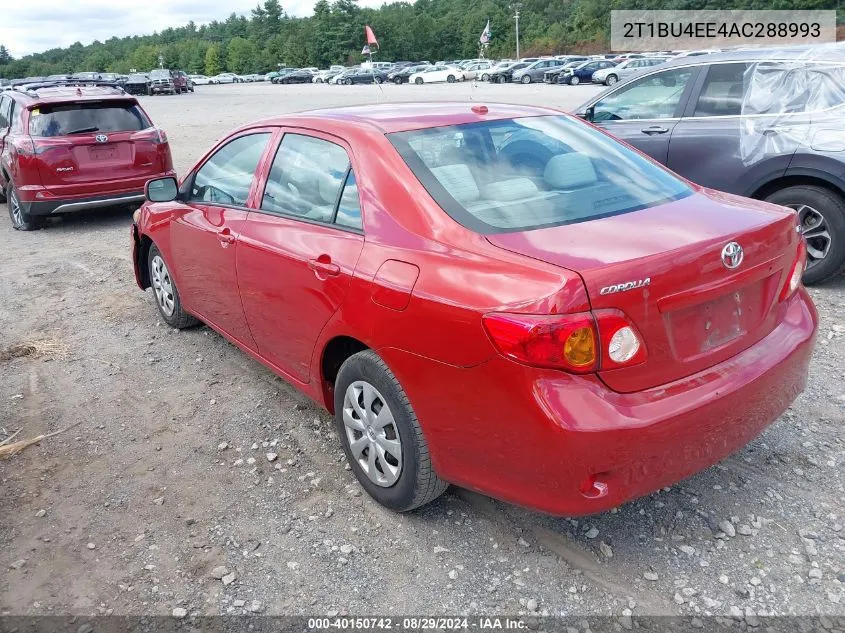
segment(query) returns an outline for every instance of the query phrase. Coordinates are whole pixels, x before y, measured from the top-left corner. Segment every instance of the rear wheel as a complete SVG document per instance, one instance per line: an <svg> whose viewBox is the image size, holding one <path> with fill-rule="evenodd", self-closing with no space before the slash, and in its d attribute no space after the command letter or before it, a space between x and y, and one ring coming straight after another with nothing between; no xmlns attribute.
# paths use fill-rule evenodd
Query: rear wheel
<svg viewBox="0 0 845 633"><path fill-rule="evenodd" d="M500 76L496 79L498 83L503 84L506 82L506 78L504 76Z"/></svg>
<svg viewBox="0 0 845 633"><path fill-rule="evenodd" d="M43 218L37 216L33 216L25 212L20 201L18 194L12 184L8 184L6 196L10 219L15 230L26 231L36 230L43 227Z"/></svg>
<svg viewBox="0 0 845 633"><path fill-rule="evenodd" d="M447 82L450 83L454 83L456 80L455 76L450 74L450 75L447 76Z"/></svg>
<svg viewBox="0 0 845 633"><path fill-rule="evenodd" d="M396 85L400 85L402 83L402 79L399 77L395 77L393 81Z"/></svg>
<svg viewBox="0 0 845 633"><path fill-rule="evenodd" d="M416 416L401 385L381 358L371 350L365 350L348 358L340 368L335 387L335 424L348 461L358 481L375 500L394 511L403 512L412 510L434 500L446 490L448 484L440 479L434 471L427 444Z"/></svg>
<svg viewBox="0 0 845 633"><path fill-rule="evenodd" d="M801 229L806 240L808 253L807 264L803 277L804 283L811 284L825 280L845 270L845 200L839 195L825 188L811 185L800 185L790 187L777 191L765 198L766 201L788 207L797 211Z"/></svg>
<svg viewBox="0 0 845 633"><path fill-rule="evenodd" d="M421 85L425 82L424 81L421 77L417 77L415 80L415 84L417 85Z"/></svg>
<svg viewBox="0 0 845 633"><path fill-rule="evenodd" d="M375 81L376 84L380 84L383 82L382 78L377 76L374 81Z"/></svg>
<svg viewBox="0 0 845 633"><path fill-rule="evenodd" d="M530 84L531 82L531 77L528 75L524 75L522 78L521 82L524 84Z"/></svg>
<svg viewBox="0 0 845 633"><path fill-rule="evenodd" d="M150 248L148 257L149 277L157 308L163 320L172 327L178 329L183 329L197 325L199 321L183 309L177 289L162 255L157 246L153 244Z"/></svg>
<svg viewBox="0 0 845 633"><path fill-rule="evenodd" d="M488 81L489 79L489 74L485 73L483 73L480 78L482 82L483 81Z"/></svg>
<svg viewBox="0 0 845 633"><path fill-rule="evenodd" d="M618 78L615 74L611 74L606 77L605 82L606 86L611 86L618 82Z"/></svg>
<svg viewBox="0 0 845 633"><path fill-rule="evenodd" d="M580 80L577 76L573 75L570 80L570 84L574 86L580 84Z"/></svg>

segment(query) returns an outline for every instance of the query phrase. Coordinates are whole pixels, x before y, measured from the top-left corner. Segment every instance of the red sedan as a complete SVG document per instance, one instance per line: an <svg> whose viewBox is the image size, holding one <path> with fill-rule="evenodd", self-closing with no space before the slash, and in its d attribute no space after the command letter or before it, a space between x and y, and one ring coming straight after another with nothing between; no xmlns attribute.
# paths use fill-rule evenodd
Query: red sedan
<svg viewBox="0 0 845 633"><path fill-rule="evenodd" d="M140 288L152 288L161 318L177 329L204 322L334 413L339 436L356 478L378 502L401 512L434 500L451 483L546 512L571 515L599 512L694 474L739 449L775 420L804 388L817 324L816 311L801 283L806 251L792 210L696 187L586 123L553 110L520 106L441 104L363 106L289 115L246 125L219 142L180 183L168 178L151 181L133 229L135 273Z"/></svg>

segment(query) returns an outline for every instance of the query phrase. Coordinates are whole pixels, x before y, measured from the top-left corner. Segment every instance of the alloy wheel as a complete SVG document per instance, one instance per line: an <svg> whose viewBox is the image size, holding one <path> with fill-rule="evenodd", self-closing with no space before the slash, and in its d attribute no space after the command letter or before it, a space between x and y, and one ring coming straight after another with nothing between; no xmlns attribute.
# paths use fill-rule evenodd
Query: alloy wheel
<svg viewBox="0 0 845 633"><path fill-rule="evenodd" d="M15 226L21 226L23 223L23 214L18 196L14 189L10 189L8 200L9 210L12 221Z"/></svg>
<svg viewBox="0 0 845 633"><path fill-rule="evenodd" d="M371 384L365 381L355 381L349 385L345 393L342 414L345 432L351 454L370 481L381 487L390 487L398 481L402 471L402 449L398 426L386 401L379 391Z"/></svg>
<svg viewBox="0 0 845 633"><path fill-rule="evenodd" d="M801 230L807 244L807 269L814 267L828 255L832 242L831 234L826 219L818 210L805 204L789 204L788 207L794 209L798 213Z"/></svg>
<svg viewBox="0 0 845 633"><path fill-rule="evenodd" d="M169 272L165 263L161 256L157 255L153 257L151 264L151 281L156 299L163 313L168 317L173 315L175 308L175 301L173 285Z"/></svg>
<svg viewBox="0 0 845 633"><path fill-rule="evenodd" d="M606 80L606 85L611 86L617 83L617 79L615 75L609 75Z"/></svg>

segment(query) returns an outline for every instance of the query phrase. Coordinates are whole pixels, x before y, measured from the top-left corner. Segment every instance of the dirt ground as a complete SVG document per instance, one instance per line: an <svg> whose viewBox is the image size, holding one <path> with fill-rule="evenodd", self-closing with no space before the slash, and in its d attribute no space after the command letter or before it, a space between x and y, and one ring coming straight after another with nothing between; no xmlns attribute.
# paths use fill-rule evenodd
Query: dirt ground
<svg viewBox="0 0 845 633"><path fill-rule="evenodd" d="M5 206L0 206L0 436L22 428L20 439L78 425L0 464L0 614L170 614L177 608L192 614L420 614L424 613L614 615L626 629L639 616L651 614L726 615L753 627L764 614L823 614L845 618L845 277L811 290L822 319L808 389L779 421L749 446L717 466L675 486L605 514L576 520L548 517L455 489L419 512L398 516L373 503L346 468L328 415L206 327L177 333L160 322L150 296L135 287L129 253L129 213L119 210L68 216L33 234L12 231ZM594 87L465 85L450 87L203 86L193 95L145 98L143 105L169 136L177 168L182 174L216 139L240 123L276 113L339 104L381 100L458 99L539 103L571 108L593 94Z"/></svg>

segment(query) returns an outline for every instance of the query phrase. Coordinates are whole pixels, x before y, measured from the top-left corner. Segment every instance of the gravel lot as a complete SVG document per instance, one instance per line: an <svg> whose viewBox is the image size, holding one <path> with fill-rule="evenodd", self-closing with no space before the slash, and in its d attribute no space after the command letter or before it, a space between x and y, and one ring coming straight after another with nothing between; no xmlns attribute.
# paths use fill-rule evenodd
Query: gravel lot
<svg viewBox="0 0 845 633"><path fill-rule="evenodd" d="M398 516L371 502L345 467L328 415L206 327L178 333L160 323L151 299L134 285L129 255L129 213L118 210L65 217L35 234L12 231L5 206L0 209L0 425L8 432L24 427L18 439L79 425L0 464L0 611L4 614L170 614L177 608L191 614L421 614L425 613L615 615L626 629L639 616L652 614L727 615L754 627L763 614L845 614L845 277L811 290L822 317L809 388L776 424L744 450L698 476L612 512L578 520L548 517L455 489L419 512ZM193 95L145 98L142 104L169 135L177 168L182 174L216 139L238 124L280 112L376 100L461 99L531 103L571 108L596 92L592 86L459 86L202 86Z"/></svg>

